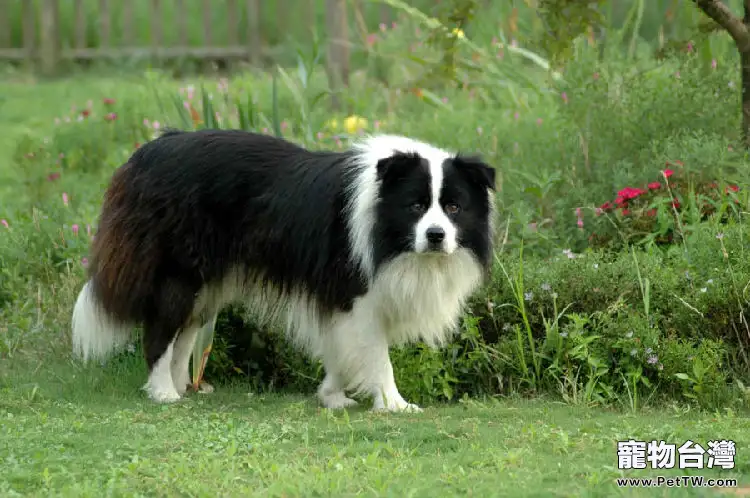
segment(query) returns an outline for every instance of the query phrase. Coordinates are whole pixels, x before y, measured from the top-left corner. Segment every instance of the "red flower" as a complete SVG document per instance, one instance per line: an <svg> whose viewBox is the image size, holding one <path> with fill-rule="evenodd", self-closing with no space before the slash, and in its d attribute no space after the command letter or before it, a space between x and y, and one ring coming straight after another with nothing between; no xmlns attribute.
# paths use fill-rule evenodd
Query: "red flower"
<svg viewBox="0 0 750 498"><path fill-rule="evenodd" d="M613 209L611 208L613 207L611 202L608 201L603 204L600 207L601 210L606 211Z"/></svg>
<svg viewBox="0 0 750 498"><path fill-rule="evenodd" d="M675 209L679 209L681 205L680 204L679 200L675 199L674 199L672 203L672 205Z"/></svg>
<svg viewBox="0 0 750 498"><path fill-rule="evenodd" d="M649 217L653 217L655 216L657 212L656 209L650 209L644 214Z"/></svg>
<svg viewBox="0 0 750 498"><path fill-rule="evenodd" d="M649 189L654 190L661 188L661 184L658 182L649 182L647 186Z"/></svg>
<svg viewBox="0 0 750 498"><path fill-rule="evenodd" d="M622 208L621 212L623 216L628 216L630 214L630 210Z"/></svg>
<svg viewBox="0 0 750 498"><path fill-rule="evenodd" d="M641 189L632 187L626 187L618 192L618 198L620 197L626 200L633 199L645 192Z"/></svg>
<svg viewBox="0 0 750 498"><path fill-rule="evenodd" d="M85 110L81 111L81 114L84 118L89 116L90 114L90 110L88 109L83 109Z"/></svg>
<svg viewBox="0 0 750 498"><path fill-rule="evenodd" d="M739 188L739 187L735 185L731 185L725 188L725 193L729 193L729 191L736 192L738 192Z"/></svg>
<svg viewBox="0 0 750 498"><path fill-rule="evenodd" d="M115 100L111 98L104 98L103 101L104 104L107 105L113 105L115 102Z"/></svg>
<svg viewBox="0 0 750 498"><path fill-rule="evenodd" d="M621 207L627 204L627 200L620 196L618 196L614 201L614 202L617 206Z"/></svg>
<svg viewBox="0 0 750 498"><path fill-rule="evenodd" d="M663 176L666 178L668 178L672 176L674 172L670 169L666 169L662 171Z"/></svg>
<svg viewBox="0 0 750 498"><path fill-rule="evenodd" d="M60 172L52 172L54 173L50 173L47 178L49 182L50 181L54 181L60 178L61 175Z"/></svg>

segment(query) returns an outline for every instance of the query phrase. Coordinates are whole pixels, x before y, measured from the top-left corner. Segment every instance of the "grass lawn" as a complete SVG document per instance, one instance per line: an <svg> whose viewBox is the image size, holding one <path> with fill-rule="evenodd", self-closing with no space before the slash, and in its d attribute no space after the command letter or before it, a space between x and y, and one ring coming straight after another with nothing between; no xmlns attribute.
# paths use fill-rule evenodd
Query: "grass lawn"
<svg viewBox="0 0 750 498"><path fill-rule="evenodd" d="M428 406L422 414L373 414L362 408L338 413L318 408L312 397L252 395L244 386L221 387L211 395L196 394L173 406L154 406L138 389L146 376L140 361L123 360L104 368L81 368L72 363L26 358L27 362L13 362L0 391L0 453L4 463L0 483L0 495L95 497L105 496L480 496L710 496L717 491L691 488L618 489L614 479L625 474L617 469L616 441L630 439L704 442L718 438L734 439L739 450L735 470L690 470L684 474L739 479L741 487L750 485L745 476L750 468L747 449L750 445L750 420L731 414L702 414L676 408L630 414L564 405L553 401L502 399L490 402L469 401L448 406ZM682 475L683 471L643 471L626 473L630 476Z"/></svg>
<svg viewBox="0 0 750 498"><path fill-rule="evenodd" d="M734 412L708 413L680 406L647 407L637 413L568 405L548 399L525 400L505 398L427 406L422 414L373 414L362 408L339 413L320 409L311 396L254 395L246 385L220 386L213 395L196 394L172 406L159 406L147 401L139 388L146 379L142 359L125 356L103 367L83 367L68 359L70 306L79 281L63 275L59 286L29 286L29 310L13 310L24 322L0 324L0 334L19 329L29 336L20 342L10 336L8 354L0 358L0 496L392 496L397 497L478 496L714 496L722 490L684 488L618 488L614 479L623 476L693 475L739 479L739 487L729 493L750 496L750 418ZM42 134L51 129L54 118L69 112L72 103L122 94L140 83L115 79L82 78L44 83L19 77L4 81L0 105L0 209L13 204L16 174L10 161L16 140L26 131ZM705 446L708 440L725 439L736 441L736 469L618 471L617 440L645 440L663 440L680 445L689 439Z"/></svg>

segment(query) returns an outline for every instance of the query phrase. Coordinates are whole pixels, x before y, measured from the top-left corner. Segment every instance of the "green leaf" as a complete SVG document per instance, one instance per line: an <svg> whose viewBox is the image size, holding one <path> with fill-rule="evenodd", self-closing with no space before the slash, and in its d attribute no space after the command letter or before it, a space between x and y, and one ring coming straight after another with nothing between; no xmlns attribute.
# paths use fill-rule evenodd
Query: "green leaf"
<svg viewBox="0 0 750 498"><path fill-rule="evenodd" d="M198 388L211 350L215 331L215 327L218 315L214 315L198 332L193 349L192 358L192 380L194 388Z"/></svg>
<svg viewBox="0 0 750 498"><path fill-rule="evenodd" d="M277 72L274 71L272 74L272 123L274 132L277 137L282 137L282 133L280 123L278 99L278 89Z"/></svg>

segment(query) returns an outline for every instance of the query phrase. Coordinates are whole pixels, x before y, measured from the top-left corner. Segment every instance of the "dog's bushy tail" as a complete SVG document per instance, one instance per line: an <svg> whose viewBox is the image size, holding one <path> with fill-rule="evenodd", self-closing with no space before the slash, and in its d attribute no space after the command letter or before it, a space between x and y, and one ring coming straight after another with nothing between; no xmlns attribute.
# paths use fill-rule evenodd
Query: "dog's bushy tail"
<svg viewBox="0 0 750 498"><path fill-rule="evenodd" d="M128 342L133 331L133 327L120 322L105 311L96 297L92 281L88 281L80 292L74 307L72 317L72 341L74 354L85 361L92 359L103 359Z"/></svg>

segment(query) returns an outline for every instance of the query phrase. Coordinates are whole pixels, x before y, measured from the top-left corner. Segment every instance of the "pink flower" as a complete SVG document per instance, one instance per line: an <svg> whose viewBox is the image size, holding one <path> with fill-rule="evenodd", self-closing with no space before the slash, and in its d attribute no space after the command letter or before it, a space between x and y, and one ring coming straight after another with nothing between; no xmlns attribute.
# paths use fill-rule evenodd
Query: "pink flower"
<svg viewBox="0 0 750 498"><path fill-rule="evenodd" d="M716 59L712 59L711 64L712 69L716 69L717 67L717 61Z"/></svg>
<svg viewBox="0 0 750 498"><path fill-rule="evenodd" d="M641 194L645 192L641 189L632 187L626 187L618 192L618 196L625 200L634 199L641 195Z"/></svg>
<svg viewBox="0 0 750 498"><path fill-rule="evenodd" d="M688 53L690 53L694 51L694 46L692 42L688 42L687 45L686 49Z"/></svg>
<svg viewBox="0 0 750 498"><path fill-rule="evenodd" d="M537 125L540 125L541 126L543 122L542 118L537 118Z"/></svg>
<svg viewBox="0 0 750 498"><path fill-rule="evenodd" d="M366 40L366 44L371 47L376 43L377 39L377 35L373 33L369 34L368 33Z"/></svg>
<svg viewBox="0 0 750 498"><path fill-rule="evenodd" d="M116 120L117 116L117 114L115 113L109 113L104 116L105 121L112 121Z"/></svg>
<svg viewBox="0 0 750 498"><path fill-rule="evenodd" d="M103 101L104 104L107 105L111 105L115 104L115 100L111 98L104 98Z"/></svg>
<svg viewBox="0 0 750 498"><path fill-rule="evenodd" d="M283 131L287 130L288 126L289 126L288 122L284 121L283 120L280 124L280 129Z"/></svg>
<svg viewBox="0 0 750 498"><path fill-rule="evenodd" d="M385 23L380 23L379 28L381 32L385 32L387 29L387 27Z"/></svg>
<svg viewBox="0 0 750 498"><path fill-rule="evenodd" d="M153 121L152 124L152 126L154 130L158 130L160 129L160 125L159 121Z"/></svg>
<svg viewBox="0 0 750 498"><path fill-rule="evenodd" d="M660 188L661 188L661 184L658 182L651 182L646 186L651 190L656 190Z"/></svg>
<svg viewBox="0 0 750 498"><path fill-rule="evenodd" d="M71 227L73 233L77 236L79 232L79 225L75 224L74 223Z"/></svg>
<svg viewBox="0 0 750 498"><path fill-rule="evenodd" d="M81 263L84 268L88 268L89 264L89 262L88 258L84 257L81 258Z"/></svg>
<svg viewBox="0 0 750 498"><path fill-rule="evenodd" d="M7 220L5 219L0 219L0 225L4 226L7 229L9 229L9 224Z"/></svg>
<svg viewBox="0 0 750 498"><path fill-rule="evenodd" d="M52 172L54 173L50 173L47 178L49 182L50 181L55 181L60 178L61 175L60 172Z"/></svg>
<svg viewBox="0 0 750 498"><path fill-rule="evenodd" d="M674 172L670 169L666 169L662 171L663 176L666 178L668 178L672 176Z"/></svg>
<svg viewBox="0 0 750 498"><path fill-rule="evenodd" d="M520 116L520 113L519 112L515 112L514 114L514 118L515 120L519 120Z"/></svg>
<svg viewBox="0 0 750 498"><path fill-rule="evenodd" d="M441 101L445 104L449 103L448 102L448 98L446 97L442 97Z"/></svg>
<svg viewBox="0 0 750 498"><path fill-rule="evenodd" d="M568 97L566 92L562 92L561 95L561 99L562 97L563 102L567 104L568 102Z"/></svg>
<svg viewBox="0 0 750 498"><path fill-rule="evenodd" d="M65 207L66 205L66 208L69 204L69 199L68 194L64 192L63 194L62 192L62 200Z"/></svg>

